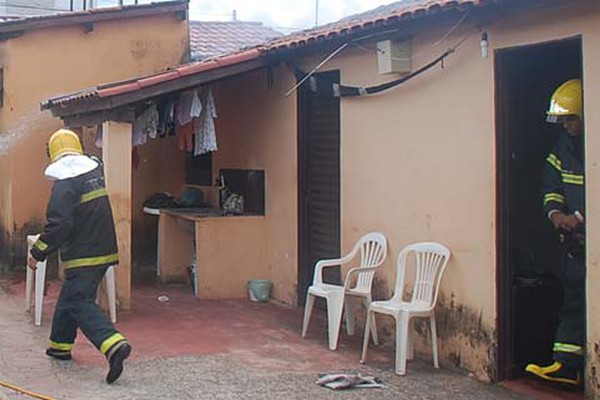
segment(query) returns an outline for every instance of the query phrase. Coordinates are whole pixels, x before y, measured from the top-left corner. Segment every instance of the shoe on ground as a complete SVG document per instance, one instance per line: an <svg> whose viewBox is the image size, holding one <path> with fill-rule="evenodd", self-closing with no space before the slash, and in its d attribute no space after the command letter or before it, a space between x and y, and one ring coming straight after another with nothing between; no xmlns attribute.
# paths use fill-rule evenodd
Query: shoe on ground
<svg viewBox="0 0 600 400"><path fill-rule="evenodd" d="M119 345L119 348L112 355L109 360L109 371L106 377L106 383L111 384L117 380L121 375L123 371L124 361L128 358L130 354L132 349L129 343L125 342L125 343Z"/></svg>
<svg viewBox="0 0 600 400"><path fill-rule="evenodd" d="M582 384L581 372L567 367L559 362L554 362L554 363L545 367L542 367L535 364L528 364L524 370L529 373L540 379L551 382L563 384L573 387L578 387Z"/></svg>
<svg viewBox="0 0 600 400"><path fill-rule="evenodd" d="M56 359L65 361L70 360L72 359L71 352L70 350L63 350L51 348L47 348L45 352L45 354L51 357Z"/></svg>

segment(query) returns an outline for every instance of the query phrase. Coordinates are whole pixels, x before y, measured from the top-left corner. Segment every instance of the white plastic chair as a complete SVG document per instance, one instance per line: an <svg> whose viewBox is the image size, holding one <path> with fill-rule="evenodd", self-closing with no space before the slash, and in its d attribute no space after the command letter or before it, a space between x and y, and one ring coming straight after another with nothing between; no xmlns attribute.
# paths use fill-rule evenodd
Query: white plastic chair
<svg viewBox="0 0 600 400"><path fill-rule="evenodd" d="M32 293L34 293L34 323L37 327L41 325L46 269L46 260L37 263L37 269L34 271L26 265L26 300L25 298L26 311L31 311L31 301ZM115 277L114 266L110 266L107 270L105 274L110 320L115 324L117 319L116 306L116 300ZM40 235L27 235L28 250L27 255L29 255L31 248Z"/></svg>
<svg viewBox="0 0 600 400"><path fill-rule="evenodd" d="M395 368L396 374L402 375L406 374L406 360L413 358L412 326L411 319L416 317L429 318L431 328L433 359L435 368L439 368L437 349L437 338L434 308L436 304L441 280L451 254L448 248L438 243L425 242L409 245L400 252L397 262L397 272L396 283L393 297L386 301L375 301L370 304L367 314L367 324L375 320L375 313L389 314L395 318L396 326L396 347ZM415 262L410 264L415 266L415 281L412 287L412 296L409 302L403 300L407 263L410 252L415 254ZM360 362L365 363L369 338L369 330L365 329L362 353Z"/></svg>
<svg viewBox="0 0 600 400"><path fill-rule="evenodd" d="M371 302L371 289L375 270L384 262L387 251L387 242L385 236L380 233L372 232L361 237L349 254L340 259L332 259L320 260L316 263L313 278L313 283L308 289L305 308L302 332L302 338L306 335L314 303L315 297L322 297L326 299L328 316L328 338L330 350L335 350L337 346L342 314L346 295L361 297L367 308ZM359 252L360 250L360 264L347 272L343 285L328 284L323 282L323 269L327 267L339 266L351 262ZM346 308L346 328L349 335L354 334L354 313L350 306ZM374 319L371 326L373 333L373 339L376 345L378 342L375 322Z"/></svg>
<svg viewBox="0 0 600 400"><path fill-rule="evenodd" d="M35 291L34 322L36 326L41 326L41 321L44 291L46 268L46 260L43 261L37 263L37 267L35 271L26 266L26 311L30 311L31 307L31 296L34 289L34 281L35 283ZM29 256L32 247L39 237L39 235L27 235L27 256Z"/></svg>

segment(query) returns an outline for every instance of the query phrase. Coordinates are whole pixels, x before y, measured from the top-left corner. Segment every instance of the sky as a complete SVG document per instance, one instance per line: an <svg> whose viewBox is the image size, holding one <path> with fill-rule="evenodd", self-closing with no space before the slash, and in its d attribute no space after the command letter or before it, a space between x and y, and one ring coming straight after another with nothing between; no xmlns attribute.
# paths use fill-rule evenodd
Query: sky
<svg viewBox="0 0 600 400"><path fill-rule="evenodd" d="M233 13L236 9L237 19L247 21L259 21L268 26L285 31L302 29L314 27L317 20L319 25L335 21L346 16L370 10L384 4L391 4L394 0L222 0L218 1L210 0L190 0L190 19L209 20L231 20ZM318 15L316 12L318 3Z"/></svg>
<svg viewBox="0 0 600 400"><path fill-rule="evenodd" d="M238 20L245 21L256 21L287 34L292 31L314 27L317 20L320 25L338 20L349 15L363 12L382 5L391 3L395 0L216 0L190 0L190 20L219 20L223 21L232 20L234 9ZM106 5L115 5L116 0L96 0L97 4ZM148 3L158 0L139 0L139 4ZM132 4L134 0L125 0L124 4ZM316 12L318 3L318 15Z"/></svg>

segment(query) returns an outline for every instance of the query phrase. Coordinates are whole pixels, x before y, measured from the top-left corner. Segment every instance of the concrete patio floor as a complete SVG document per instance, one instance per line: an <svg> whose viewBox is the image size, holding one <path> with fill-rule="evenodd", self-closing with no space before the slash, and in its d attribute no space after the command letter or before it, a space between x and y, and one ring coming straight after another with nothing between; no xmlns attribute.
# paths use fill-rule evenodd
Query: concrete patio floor
<svg viewBox="0 0 600 400"><path fill-rule="evenodd" d="M72 362L50 360L43 352L47 344L51 318L60 282L50 280L45 298L42 327L33 326L32 315L24 311L24 279L20 276L0 277L0 381L56 399L372 399L491 399L559 399L548 392L529 395L533 386L521 383L515 386L520 393L510 391L502 386L481 383L456 370L433 368L429 360L416 360L409 363L407 376L401 377L393 373L393 348L390 342L377 347L371 345L367 365L359 364L361 334L351 338L342 333L337 351L327 350L326 322L322 314L311 321L307 339L301 339L302 310L285 308L271 303L255 303L245 300L199 301L194 298L189 287L179 286L154 287L150 286L135 287L132 295L133 311L119 313L117 326L131 341L134 349L121 379L115 385L107 386L103 380L107 369L105 360L81 334L77 339ZM319 374L333 372L357 372L381 378L386 388L334 391L314 384ZM0 386L0 399L11 400L29 398ZM157 301L162 294L170 299L165 302Z"/></svg>

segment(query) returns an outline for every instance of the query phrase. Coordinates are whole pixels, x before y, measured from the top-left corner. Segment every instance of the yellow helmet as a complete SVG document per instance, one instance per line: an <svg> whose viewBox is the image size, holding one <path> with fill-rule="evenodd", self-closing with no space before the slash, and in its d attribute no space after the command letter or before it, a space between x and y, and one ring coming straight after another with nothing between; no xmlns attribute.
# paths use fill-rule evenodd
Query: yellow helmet
<svg viewBox="0 0 600 400"><path fill-rule="evenodd" d="M550 105L547 114L547 118L548 122L557 122L559 117L571 115L575 115L582 119L582 82L578 79L572 79L565 82L557 88L551 98Z"/></svg>
<svg viewBox="0 0 600 400"><path fill-rule="evenodd" d="M54 162L60 157L68 154L83 155L83 149L79 137L73 131L66 129L60 129L53 133L48 142L48 154L52 162Z"/></svg>

